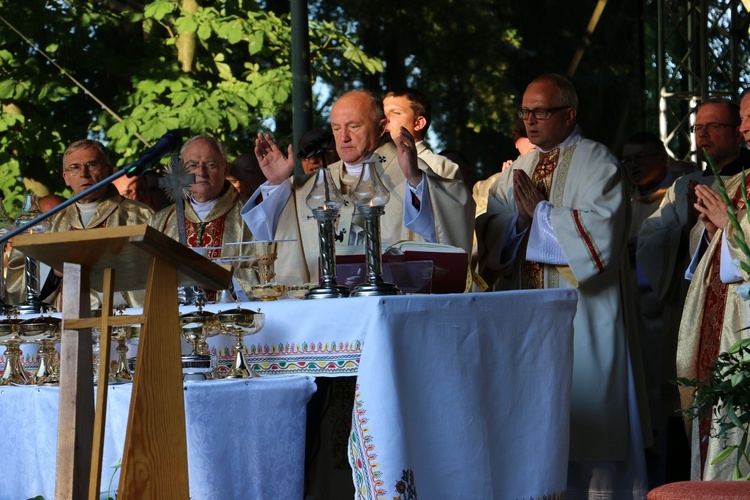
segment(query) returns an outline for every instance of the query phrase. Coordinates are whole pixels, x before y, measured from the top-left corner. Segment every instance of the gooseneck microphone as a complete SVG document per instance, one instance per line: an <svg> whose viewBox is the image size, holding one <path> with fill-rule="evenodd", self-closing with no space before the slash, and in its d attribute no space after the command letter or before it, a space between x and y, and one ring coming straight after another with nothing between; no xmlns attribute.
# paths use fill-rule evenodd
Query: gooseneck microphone
<svg viewBox="0 0 750 500"><path fill-rule="evenodd" d="M182 137L177 131L170 131L163 135L155 145L143 152L141 156L133 163L127 167L126 172L127 177L132 177L137 176L149 169L162 158L176 150L182 144Z"/></svg>
<svg viewBox="0 0 750 500"><path fill-rule="evenodd" d="M305 159L322 153L330 145L333 138L332 134L328 133L324 133L324 134L317 138L313 140L304 148L297 154L297 159Z"/></svg>

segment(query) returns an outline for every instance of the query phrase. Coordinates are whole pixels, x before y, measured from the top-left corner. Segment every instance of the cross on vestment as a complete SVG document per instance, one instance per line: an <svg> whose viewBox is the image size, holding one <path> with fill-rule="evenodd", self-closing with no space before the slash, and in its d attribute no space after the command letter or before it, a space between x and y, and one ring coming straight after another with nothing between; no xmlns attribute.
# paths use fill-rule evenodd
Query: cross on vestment
<svg viewBox="0 0 750 500"><path fill-rule="evenodd" d="M187 240L185 218L183 188L195 183L195 174L187 174L183 166L179 161L178 155L176 153L171 156L168 175L158 179L159 187L163 189L169 197L174 200L176 210L178 231L178 236L180 243L187 246Z"/></svg>

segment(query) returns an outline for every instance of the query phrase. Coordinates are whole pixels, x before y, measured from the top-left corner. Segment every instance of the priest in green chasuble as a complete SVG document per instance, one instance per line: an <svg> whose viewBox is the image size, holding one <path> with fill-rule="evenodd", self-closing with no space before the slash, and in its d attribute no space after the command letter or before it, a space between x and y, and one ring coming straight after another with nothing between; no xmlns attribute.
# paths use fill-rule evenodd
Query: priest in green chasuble
<svg viewBox="0 0 750 500"><path fill-rule="evenodd" d="M205 257L212 259L243 256L248 260L233 263L233 275L244 293L251 297L251 286L258 283L257 274L251 261L254 250L253 245L226 245L230 243L254 241L253 235L240 218L241 201L238 193L225 178L230 167L224 144L212 137L199 135L191 138L181 147L181 160L186 172L195 175L195 183L189 185L184 211L184 221L188 247L210 247L206 252ZM149 224L174 239L179 241L179 235L176 206L174 204L155 213ZM206 291L207 301L216 301L217 291Z"/></svg>

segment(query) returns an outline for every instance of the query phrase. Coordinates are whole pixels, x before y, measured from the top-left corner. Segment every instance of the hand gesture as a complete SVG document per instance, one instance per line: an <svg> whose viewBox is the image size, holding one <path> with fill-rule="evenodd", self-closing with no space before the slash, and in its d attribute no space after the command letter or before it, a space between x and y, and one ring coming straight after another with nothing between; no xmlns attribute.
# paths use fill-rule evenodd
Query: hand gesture
<svg viewBox="0 0 750 500"><path fill-rule="evenodd" d="M398 152L398 161L405 177L412 187L416 187L422 180L422 171L419 169L415 142L414 138L406 128L401 127L400 135L394 139Z"/></svg>
<svg viewBox="0 0 750 500"><path fill-rule="evenodd" d="M290 177L294 167L293 149L290 144L286 156L278 147L275 142L269 134L263 134L259 132L254 150L256 157L263 172L270 185L278 185Z"/></svg>
<svg viewBox="0 0 750 500"><path fill-rule="evenodd" d="M531 223L536 206L540 202L546 200L545 195L540 191L529 177L525 171L519 169L512 171L513 177L513 187L514 197L519 210L519 216L517 224L517 231L525 230Z"/></svg>
<svg viewBox="0 0 750 500"><path fill-rule="evenodd" d="M696 185L695 190L697 201L694 206L699 213L698 217L703 223L711 240L718 229L724 229L728 222L727 208L720 195L709 187L704 185Z"/></svg>

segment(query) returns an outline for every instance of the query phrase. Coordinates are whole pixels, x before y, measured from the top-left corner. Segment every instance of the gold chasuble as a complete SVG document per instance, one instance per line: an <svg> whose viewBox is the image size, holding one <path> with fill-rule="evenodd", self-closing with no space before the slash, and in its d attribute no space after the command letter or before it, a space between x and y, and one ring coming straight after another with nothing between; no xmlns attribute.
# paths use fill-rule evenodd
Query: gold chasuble
<svg viewBox="0 0 750 500"><path fill-rule="evenodd" d="M677 356L677 376L692 379L705 379L709 373L708 369L714 360L736 342L748 334L741 329L747 327L745 310L748 306L737 292L737 288L748 280L748 276L742 273L744 281L732 283L722 283L720 275L722 230L718 230L702 256L689 287L679 333ZM724 446L716 439L707 439L712 425L711 417L700 419L697 426L692 422L687 422L688 433L691 438L691 479L696 480L731 480L734 461L730 459L715 465L710 464ZM726 182L727 191L732 197L732 203L738 211L738 218L745 233L750 235L750 225L747 221L746 208L741 198L741 173ZM731 258L745 258L737 247L733 237L734 231L729 224L726 236ZM692 387L680 387L682 408L687 408L693 401ZM691 239L694 243L703 233L704 226L700 221L691 232ZM739 444L739 440L729 439L728 445ZM742 468L744 476L750 471L746 466Z"/></svg>
<svg viewBox="0 0 750 500"><path fill-rule="evenodd" d="M50 231L54 232L146 224L150 218L153 212L147 205L121 197L114 185L108 185L104 195L97 203L96 210L86 226L82 223L76 203L68 207L50 217ZM8 298L11 304L17 304L25 299L25 279L24 270L25 260L23 254L14 250L11 254L7 274L7 290ZM128 304L132 307L141 307L144 296L142 292L126 292L122 294ZM56 291L48 297L40 297L46 302L55 304L60 311L58 293L62 287L58 286ZM92 291L92 309L101 307L98 294Z"/></svg>
<svg viewBox="0 0 750 500"><path fill-rule="evenodd" d="M225 182L225 187L214 206L204 220L200 219L189 202L185 202L185 219L187 247L216 247L207 251L206 258L213 259L223 257L250 256L254 255L254 244L224 246L229 243L255 240L239 214L242 203L236 190ZM175 206L172 205L154 214L149 224L175 240L179 240ZM252 297L251 286L258 283L257 274L249 258L247 262L233 263L233 273L243 291L248 297ZM215 301L217 296L216 291L206 290L207 301Z"/></svg>

